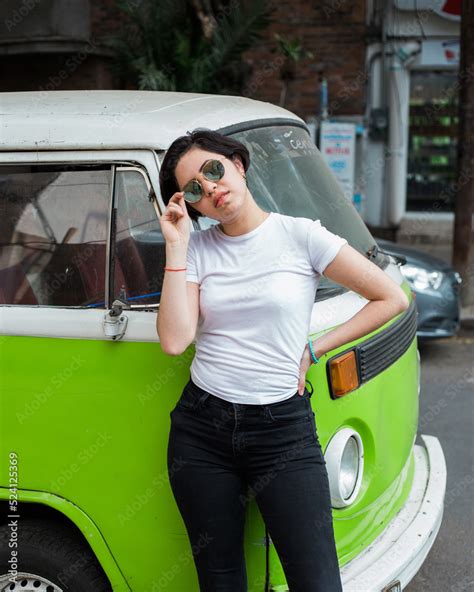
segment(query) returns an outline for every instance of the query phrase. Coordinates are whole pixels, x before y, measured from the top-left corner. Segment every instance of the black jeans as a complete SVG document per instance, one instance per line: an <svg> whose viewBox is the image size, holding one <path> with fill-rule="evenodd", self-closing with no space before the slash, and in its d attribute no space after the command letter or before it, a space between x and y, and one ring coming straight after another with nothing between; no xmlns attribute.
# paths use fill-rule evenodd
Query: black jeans
<svg viewBox="0 0 474 592"><path fill-rule="evenodd" d="M254 497L279 557L291 592L342 592L342 588L335 545L328 478L325 461L319 442L308 389L301 396L297 393L285 401L266 405L234 404L213 396L189 380L172 414L168 448L168 473L174 497L186 527L192 550L201 592L247 592L247 582L243 544L244 536L245 503Z"/></svg>

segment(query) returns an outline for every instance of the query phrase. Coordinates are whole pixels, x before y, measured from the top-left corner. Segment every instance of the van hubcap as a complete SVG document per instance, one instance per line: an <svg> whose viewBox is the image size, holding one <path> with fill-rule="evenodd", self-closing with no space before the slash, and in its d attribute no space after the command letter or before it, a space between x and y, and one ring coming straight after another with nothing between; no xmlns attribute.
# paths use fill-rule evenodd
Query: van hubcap
<svg viewBox="0 0 474 592"><path fill-rule="evenodd" d="M0 592L63 592L61 588L52 582L42 576L39 576L34 574L19 572L16 576L14 581L9 581L9 575L0 575Z"/></svg>

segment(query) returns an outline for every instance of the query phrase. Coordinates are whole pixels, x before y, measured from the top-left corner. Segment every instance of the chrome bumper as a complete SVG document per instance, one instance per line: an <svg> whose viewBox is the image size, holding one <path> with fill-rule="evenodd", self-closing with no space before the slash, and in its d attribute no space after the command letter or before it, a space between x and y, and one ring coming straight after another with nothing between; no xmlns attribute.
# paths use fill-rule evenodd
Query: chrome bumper
<svg viewBox="0 0 474 592"><path fill-rule="evenodd" d="M402 590L411 580L420 568L434 542L441 524L443 514L446 485L446 466L443 450L437 437L421 434L424 446L414 445L415 471L412 488L406 503L382 533L375 539L371 545L347 564L340 569L344 592L381 592L387 586L399 580Z"/></svg>

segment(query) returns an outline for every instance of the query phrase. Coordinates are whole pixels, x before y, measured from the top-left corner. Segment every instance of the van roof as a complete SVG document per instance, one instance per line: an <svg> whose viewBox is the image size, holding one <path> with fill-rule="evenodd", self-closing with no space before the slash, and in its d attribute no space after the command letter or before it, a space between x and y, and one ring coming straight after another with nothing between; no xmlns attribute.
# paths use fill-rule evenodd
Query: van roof
<svg viewBox="0 0 474 592"><path fill-rule="evenodd" d="M305 122L289 111L273 104L237 96L179 92L108 90L80 91L41 91L0 93L0 150L49 150L134 148L139 149L167 149L175 138L200 126L216 130L250 121L284 119Z"/></svg>

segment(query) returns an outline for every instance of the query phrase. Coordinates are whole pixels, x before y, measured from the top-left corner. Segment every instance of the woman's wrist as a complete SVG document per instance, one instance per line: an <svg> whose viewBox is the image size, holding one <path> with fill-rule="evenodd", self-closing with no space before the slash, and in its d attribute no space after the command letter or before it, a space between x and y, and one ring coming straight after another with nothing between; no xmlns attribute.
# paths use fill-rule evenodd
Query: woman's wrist
<svg viewBox="0 0 474 592"><path fill-rule="evenodd" d="M314 353L314 354L318 361L326 352L322 349L321 348L319 342L318 344L318 339L314 340L308 340L308 348L310 352L310 355L312 359L312 362L315 363L311 354L311 349ZM311 348L310 346L311 343Z"/></svg>
<svg viewBox="0 0 474 592"><path fill-rule="evenodd" d="M166 258L165 267L179 268L186 267L187 259L187 244L180 243L176 244L170 244L166 243Z"/></svg>
<svg viewBox="0 0 474 592"><path fill-rule="evenodd" d="M172 253L178 253L182 252L187 253L187 252L189 241L177 241L175 242L166 242L165 248L167 253L169 252Z"/></svg>

